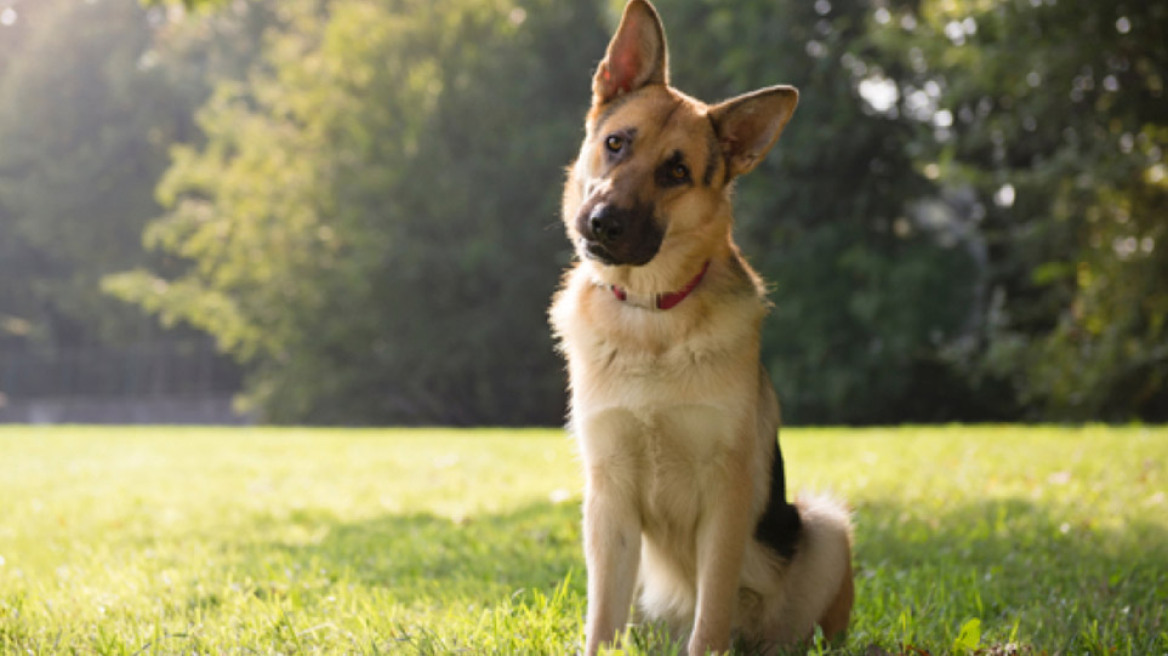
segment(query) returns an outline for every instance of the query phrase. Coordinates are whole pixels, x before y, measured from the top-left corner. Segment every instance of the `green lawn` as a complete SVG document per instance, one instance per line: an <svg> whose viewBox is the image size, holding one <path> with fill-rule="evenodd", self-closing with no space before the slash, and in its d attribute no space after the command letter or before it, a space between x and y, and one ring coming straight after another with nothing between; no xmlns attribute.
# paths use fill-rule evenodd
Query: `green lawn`
<svg viewBox="0 0 1168 656"><path fill-rule="evenodd" d="M0 653L498 653L571 653L580 646L585 580L578 527L580 478L571 443L560 431L354 430L25 427L0 427ZM953 653L974 646L979 653L1168 654L1168 428L915 427L863 430L810 429L785 431L783 444L793 488L835 491L855 506L857 530L857 603L851 633L841 644L811 646L812 653ZM659 632L645 626L630 636L630 652L652 654L670 651Z"/></svg>

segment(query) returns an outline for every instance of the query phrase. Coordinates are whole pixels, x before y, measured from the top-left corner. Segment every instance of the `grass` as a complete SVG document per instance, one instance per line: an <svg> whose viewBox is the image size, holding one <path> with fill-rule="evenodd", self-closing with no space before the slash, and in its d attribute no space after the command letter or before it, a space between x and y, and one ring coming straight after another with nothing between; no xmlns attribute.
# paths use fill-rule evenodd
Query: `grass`
<svg viewBox="0 0 1168 656"><path fill-rule="evenodd" d="M585 581L578 524L580 479L570 441L557 431L355 430L0 427L0 653L152 654L159 653L562 654L580 647ZM782 439L793 488L836 491L855 506L857 529L857 604L849 637L837 644L813 644L803 652L841 654L961 653L1168 654L1168 428L1025 428L1008 426L786 431ZM676 649L655 627L638 627L629 635L628 653L668 654Z"/></svg>

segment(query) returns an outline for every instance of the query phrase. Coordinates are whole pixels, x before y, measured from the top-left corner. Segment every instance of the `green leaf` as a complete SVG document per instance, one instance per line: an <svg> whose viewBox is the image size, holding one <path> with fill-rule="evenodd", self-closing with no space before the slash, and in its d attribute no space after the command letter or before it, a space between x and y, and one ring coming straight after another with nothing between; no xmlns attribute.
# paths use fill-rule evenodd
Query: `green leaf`
<svg viewBox="0 0 1168 656"><path fill-rule="evenodd" d="M980 646L981 636L981 621L977 618L973 618L968 620L963 624L953 645L953 652L961 654L968 654L972 653Z"/></svg>
<svg viewBox="0 0 1168 656"><path fill-rule="evenodd" d="M1073 264L1066 262L1053 261L1045 263L1035 268L1031 275L1032 282L1036 285L1041 286L1045 286L1056 283L1069 278L1075 274L1075 268Z"/></svg>

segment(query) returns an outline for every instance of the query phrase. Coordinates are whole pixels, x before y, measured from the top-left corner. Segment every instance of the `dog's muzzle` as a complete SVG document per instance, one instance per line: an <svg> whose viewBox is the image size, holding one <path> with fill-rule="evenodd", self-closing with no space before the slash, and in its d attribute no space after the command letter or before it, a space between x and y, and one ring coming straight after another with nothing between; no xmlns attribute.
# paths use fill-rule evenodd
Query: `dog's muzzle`
<svg viewBox="0 0 1168 656"><path fill-rule="evenodd" d="M607 202L601 201L584 206L577 218L577 230L583 239L581 244L584 255L607 265L626 265L639 266L649 263L657 253L664 237L664 232L653 217L653 207L639 204L626 208Z"/></svg>

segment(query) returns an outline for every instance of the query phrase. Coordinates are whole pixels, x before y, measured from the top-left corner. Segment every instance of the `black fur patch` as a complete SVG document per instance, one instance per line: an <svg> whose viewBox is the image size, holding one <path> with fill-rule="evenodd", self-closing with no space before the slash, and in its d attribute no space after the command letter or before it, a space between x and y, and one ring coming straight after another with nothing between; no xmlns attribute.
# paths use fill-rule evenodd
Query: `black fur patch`
<svg viewBox="0 0 1168 656"><path fill-rule="evenodd" d="M785 559L791 559L795 554L801 527L801 519L795 506L786 502L784 468L780 449L777 443L773 455L770 492L767 507L755 530L755 538Z"/></svg>

